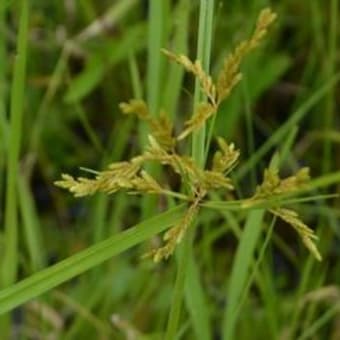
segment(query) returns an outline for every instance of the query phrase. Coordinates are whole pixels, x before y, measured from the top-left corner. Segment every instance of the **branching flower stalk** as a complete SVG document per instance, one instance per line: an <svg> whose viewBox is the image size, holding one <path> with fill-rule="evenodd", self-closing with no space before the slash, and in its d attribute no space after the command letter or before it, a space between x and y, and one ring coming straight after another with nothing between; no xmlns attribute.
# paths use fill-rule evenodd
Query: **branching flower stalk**
<svg viewBox="0 0 340 340"><path fill-rule="evenodd" d="M223 190L232 191L234 186L229 174L236 167L240 152L235 147L233 143L228 143L221 137L217 138L219 150L215 152L210 166L204 169L200 168L190 156L178 154L177 143L184 140L194 132L198 130L212 117L216 114L221 103L229 97L232 91L242 78L240 67L245 56L260 44L267 32L268 28L276 18L276 14L269 9L263 9L260 14L253 35L239 44L232 53L227 56L215 81L211 76L205 73L199 60L192 62L186 55L177 55L165 49L161 50L168 58L180 64L190 73L199 80L200 86L208 101L199 104L193 116L185 122L183 130L176 136L174 132L173 124L164 111L156 118L151 115L145 102L140 99L134 99L119 105L123 114L132 114L149 125L150 133L145 151L128 161L112 163L107 169L100 172L93 178L80 177L76 179L69 175L63 174L61 180L54 183L58 186L67 189L77 197L92 195L98 192L110 194L123 190L131 194L153 194L170 196L188 202L188 208L179 223L174 226L163 235L164 245L148 253L156 262L169 257L174 251L177 244L181 242L193 220L198 214L201 204L211 190ZM265 202L282 195L294 193L307 183L309 179L309 172L307 168L303 168L294 175L285 179L279 179L278 169L272 167L265 170L263 183L257 187L253 196L245 200L240 200L242 208L248 208L260 202ZM295 229L310 252L320 261L321 257L314 242L316 237L313 231L300 220L297 212L278 206L269 208L269 212L280 218ZM145 170L146 162L156 162L170 169L179 176L186 190L182 193L171 190L168 185L160 183Z"/></svg>

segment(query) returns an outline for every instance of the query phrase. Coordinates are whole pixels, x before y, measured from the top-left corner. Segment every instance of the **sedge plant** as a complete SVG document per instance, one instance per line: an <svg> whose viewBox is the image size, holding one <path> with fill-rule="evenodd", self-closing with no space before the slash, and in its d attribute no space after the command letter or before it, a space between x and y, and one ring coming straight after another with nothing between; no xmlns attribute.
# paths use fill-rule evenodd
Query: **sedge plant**
<svg viewBox="0 0 340 340"><path fill-rule="evenodd" d="M112 194L122 190L130 194L148 194L171 197L185 203L187 208L178 222L163 235L164 244L145 254L146 257L152 257L155 262L167 259L173 254L178 244L186 237L187 231L203 205L207 204L211 193L216 190L225 192L225 196L230 200L230 205L238 209L251 209L260 206L266 207L269 212L293 227L300 237L303 243L316 259L321 260L321 256L315 243L316 235L300 218L296 211L284 207L285 198L304 190L310 179L308 168L303 168L287 178L280 178L277 162L272 162L264 172L262 184L257 185L254 195L245 199L238 199L234 193L235 184L230 175L238 163L240 152L232 142L228 142L222 137L216 138L219 148L214 154L211 161L202 167L195 156L180 153L181 143L185 143L192 135L196 133L217 115L221 103L230 97L234 88L238 85L242 78L240 68L243 60L249 53L260 45L267 33L268 29L275 20L276 14L268 8L260 12L254 31L250 38L243 41L225 58L223 65L215 79L205 71L200 60L192 61L185 55L178 55L165 49L161 50L171 61L179 64L197 80L205 98L195 107L191 118L185 121L183 128L177 132L172 121L163 109L158 116L154 116L143 99L134 99L120 104L121 111L127 115L134 115L149 126L148 143L142 153L128 160L112 163L104 170L95 172L95 177L74 177L68 174L63 174L61 180L54 182L58 186L68 190L77 197L89 196L99 192ZM182 191L171 188L170 183L162 183L147 171L149 163L155 163L174 173L180 178Z"/></svg>
<svg viewBox="0 0 340 340"><path fill-rule="evenodd" d="M149 39L154 44L149 57L150 79L144 100L134 53L128 52L134 88L133 99L119 105L126 118L126 126L117 128L120 134L113 153L104 159L120 159L123 154L123 147L129 137L129 127L136 116L142 128L141 146L146 145L140 154L124 161L112 163L102 171L89 170L91 177L75 177L64 174L57 184L79 197L97 195L93 223L94 244L42 270L45 260L33 229L28 183L19 181L18 196L25 233L27 228L28 250L35 273L15 284L12 270L20 258L10 256L17 247L15 234L16 228L6 229L6 252L2 282L4 288L0 293L0 313L5 313L112 258L164 231L162 245L158 237L154 242L155 248L144 255L157 262L169 258L176 251L176 280L172 290L172 298L168 298L166 283L147 278L149 286L137 301L132 297L136 310L160 287L171 303L166 330L159 338L165 339L182 338L191 326L196 340L213 338L213 322L223 314L223 339L233 339L238 321L250 322L237 333L252 338L253 327L246 315L245 301L254 282L264 302L264 312L271 338L278 338L281 325L286 332L285 307L279 309L274 280L270 278L270 256L266 257L270 239L298 269L300 260L288 245L281 241L279 235L272 232L274 223L278 220L293 227L311 254L304 270L296 298L297 304L313 280L313 287L319 286L326 277L323 273L315 284L311 269L315 259L322 260L315 243L316 235L288 205L326 199L327 195L300 197L291 196L339 182L340 173L336 173L310 180L308 168L303 168L286 178L280 178L279 168L284 161L291 161L287 155L295 140L298 123L335 83L334 79L319 89L273 133L260 148L250 147L253 151L243 163L239 161L241 154L233 142L218 136L212 145L216 115L222 115L224 101L238 97L234 90L242 82L241 64L249 53L259 46L277 15L267 8L261 12L253 34L250 38L240 43L226 59L216 77L210 75L209 67L214 1L200 0L199 33L196 61L187 58L187 34L178 34L178 41L170 48L184 54L178 54L161 48L164 44L162 32L157 32L157 19L153 24L157 34ZM81 285L75 285L64 295L54 291L49 297L60 302L72 311L76 317L62 332L65 339L80 337L93 327L101 334L112 334L109 325L96 317L105 314L104 319L115 308L107 295L106 287L115 287L124 282L125 289L138 291L139 270L131 269L137 275L129 278L128 255L103 270L106 279L98 285L99 270L89 277L85 277ZM210 253L209 248L230 228L239 241L230 273L226 278L228 288L224 297L224 312L212 313L204 298L210 294L211 283L206 290L207 271L200 278L200 265L209 272L228 259L225 248L221 256ZM244 198L237 191L248 174L255 175L255 167L269 150L279 144L287 136L279 156L274 156L264 172L263 179L250 197ZM124 194L143 195L143 201L164 204L170 209L149 219L157 208L156 204L141 204L142 222L123 231L118 231L126 202L135 202L139 199ZM181 129L177 118L187 113L183 108L175 115L182 75L185 70L195 79L195 87L192 114ZM289 317L291 338L313 319L316 307L312 306L305 314L303 308L295 308ZM67 64L69 50L65 49L53 76L39 112L45 112ZM142 338L143 326L132 317L127 321L118 306L111 319L113 325L128 334L136 326L135 337ZM170 80L162 98L160 86L165 55L171 63ZM306 327L301 337L305 339L337 312L336 305L310 328ZM104 233L109 196L118 192L113 203L112 220L108 224L112 236L106 238ZM258 242L261 237L265 210L273 216L262 246ZM151 10L154 17L167 9L168 1L164 1L164 7L155 0ZM153 320L153 332L164 328L163 314ZM12 324L6 314L1 321L1 337ZM184 15L183 8L190 9L189 1L178 1L178 14ZM184 321L181 314L183 296L190 318ZM193 243L196 226L201 227L202 236ZM88 299L88 291L92 284L96 285L96 293ZM33 151L37 145L39 129L33 135ZM82 106L77 102L75 108L86 120ZM28 303L24 308L41 305L40 300ZM224 219L226 223L216 225L216 214ZM95 134L89 130L93 144L97 146ZM171 273L173 267L165 265L156 269L165 269ZM322 253L326 238L320 233ZM17 99L20 92L17 86L12 97ZM71 82L70 88L75 95L77 87ZM14 193L15 181L11 180L10 190ZM239 223L247 216L243 231ZM209 228L208 217L217 228ZM187 148L191 143L191 153L186 153ZM301 325L302 313L306 323ZM84 301L77 296L84 295ZM162 293L156 296L162 300ZM96 314L90 313L96 307ZM104 302L97 310L100 301ZM179 26L183 24L182 15ZM8 143L12 147L17 143ZM143 264L152 267L152 263Z"/></svg>

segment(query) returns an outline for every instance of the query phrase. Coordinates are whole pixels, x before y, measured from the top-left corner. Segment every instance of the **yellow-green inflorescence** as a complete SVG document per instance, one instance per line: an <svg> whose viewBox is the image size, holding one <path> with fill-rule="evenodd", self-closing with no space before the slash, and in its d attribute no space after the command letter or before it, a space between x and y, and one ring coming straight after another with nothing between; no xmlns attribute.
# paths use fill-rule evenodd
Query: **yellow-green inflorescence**
<svg viewBox="0 0 340 340"><path fill-rule="evenodd" d="M103 192L109 194L122 190L135 194L154 194L171 196L187 202L188 208L179 222L165 233L163 238L165 245L148 253L156 262L168 258L185 235L186 231L199 211L201 202L206 198L209 191L219 189L232 191L234 188L232 179L228 176L237 163L240 153L235 147L233 143L228 143L221 137L217 138L219 149L214 154L210 168L201 169L190 156L182 155L177 152L177 143L185 139L206 124L207 120L216 114L222 101L229 97L233 89L241 79L240 65L245 56L260 44L267 32L268 27L276 19L276 14L269 9L263 9L260 14L253 35L248 39L242 42L227 56L219 73L216 81L204 71L199 60L194 62L184 55L176 55L166 50L162 51L169 59L178 63L199 80L201 89L208 100L199 104L191 118L185 122L183 130L176 136L174 133L173 124L163 110L157 118L151 115L145 102L139 99L133 99L128 102L119 104L121 111L125 114L134 114L149 125L150 133L147 146L144 152L128 161L112 163L108 168L100 172L93 178L80 177L76 179L64 173L61 180L54 183L58 186L67 189L77 197L91 195L97 192ZM299 190L309 179L308 169L303 168L294 175L285 179L280 179L276 168L271 167L265 171L263 183L257 187L254 195L250 198L242 201L241 208L248 208L260 202L265 202L281 195L290 194ZM273 214L292 226L297 231L305 245L317 259L322 260L314 241L316 237L312 230L301 221L296 211L277 206L267 209ZM169 167L179 176L187 189L185 193L180 193L169 189L166 185L162 185L145 170L145 164L152 161Z"/></svg>

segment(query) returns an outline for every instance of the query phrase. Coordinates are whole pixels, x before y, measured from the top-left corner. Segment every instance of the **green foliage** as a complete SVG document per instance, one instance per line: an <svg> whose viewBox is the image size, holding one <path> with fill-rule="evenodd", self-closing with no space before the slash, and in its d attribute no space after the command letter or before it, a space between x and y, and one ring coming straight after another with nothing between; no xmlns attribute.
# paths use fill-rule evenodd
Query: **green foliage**
<svg viewBox="0 0 340 340"><path fill-rule="evenodd" d="M123 61L130 55L131 51L138 53L145 45L145 25L138 25L138 26L127 29L119 40L106 41L102 48L92 48L95 50L90 52L84 70L82 70L80 74L73 78L69 84L69 88L65 96L65 100L68 102L77 102L85 97L100 84L106 73L116 65Z"/></svg>
<svg viewBox="0 0 340 340"><path fill-rule="evenodd" d="M336 118L336 101L338 38L338 0L297 2L286 0L274 5L279 17L264 45L255 49L275 15L265 10L254 29L256 17L267 1L242 2L173 0L61 1L0 1L0 203L2 207L0 241L1 260L0 320L1 338L7 339L14 328L19 338L102 339L212 339L217 336L226 339L337 339L340 270L338 258L339 229L337 188L340 180L338 168L339 124ZM80 197L76 199L53 185L61 173L67 173L59 183ZM157 260L168 259L157 263L142 258L145 253ZM14 307L23 317L19 319L10 317Z"/></svg>
<svg viewBox="0 0 340 340"><path fill-rule="evenodd" d="M255 30L251 38L240 43L231 54L227 56L215 83L203 69L201 61L191 62L189 58L183 55L178 56L166 50L163 51L168 57L183 66L187 71L195 76L203 93L208 101L199 103L191 118L184 122L184 129L177 137L173 137L173 125L164 112L157 118L152 117L146 103L139 99L132 100L128 103L121 103L120 107L125 114L136 114L138 118L146 121L150 126L151 133L148 145L145 152L127 162L112 163L107 170L98 173L94 179L80 177L76 179L69 175L62 175L62 180L55 183L59 186L67 189L77 197L92 195L97 192L111 194L121 190L126 190L131 193L148 194L162 194L180 197L181 194L164 189L142 166L147 160L170 166L174 172L181 176L181 181L191 190L184 199L190 201L190 206L180 222L165 234L163 238L165 242L164 246L149 253L156 262L168 258L174 251L177 244L181 242L188 228L198 213L200 204L211 189L219 189L233 190L234 186L230 178L224 176L233 169L239 155L239 151L235 149L233 144L228 145L220 136L218 140L220 150L214 154L212 168L204 170L200 169L197 159L179 155L176 151L176 140L181 141L191 134L201 129L212 116L216 114L221 103L230 96L231 92L242 78L239 68L244 57L257 46L266 34L267 29L277 16L268 9L264 9L260 13ZM246 206L252 205L260 201L270 200L276 196L298 191L309 179L309 168L299 170L296 175L283 180L279 178L277 165L271 165L264 173L263 183L257 187L254 196L242 204ZM313 240L317 239L313 231L302 222L294 211L277 207L269 210L275 215L294 227L298 232L307 248L312 252L317 259L321 261L321 257Z"/></svg>

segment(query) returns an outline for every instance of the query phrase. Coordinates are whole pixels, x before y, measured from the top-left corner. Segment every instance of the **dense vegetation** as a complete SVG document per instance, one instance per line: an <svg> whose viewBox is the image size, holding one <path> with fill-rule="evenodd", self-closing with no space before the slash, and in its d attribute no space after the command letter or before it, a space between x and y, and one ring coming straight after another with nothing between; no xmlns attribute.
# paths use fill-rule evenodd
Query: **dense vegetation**
<svg viewBox="0 0 340 340"><path fill-rule="evenodd" d="M0 176L1 203L0 338L41 339L295 339L339 339L340 278L339 249L339 119L337 110L339 37L338 0L227 1L209 0L154 0L76 1L10 0L0 2ZM77 197L59 188L55 184L68 189Z"/></svg>

